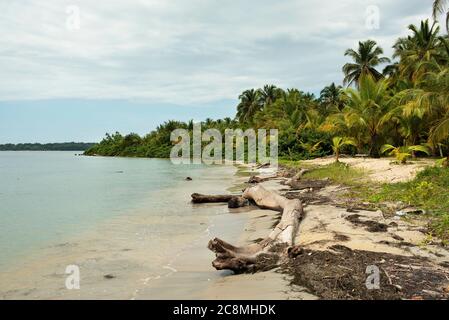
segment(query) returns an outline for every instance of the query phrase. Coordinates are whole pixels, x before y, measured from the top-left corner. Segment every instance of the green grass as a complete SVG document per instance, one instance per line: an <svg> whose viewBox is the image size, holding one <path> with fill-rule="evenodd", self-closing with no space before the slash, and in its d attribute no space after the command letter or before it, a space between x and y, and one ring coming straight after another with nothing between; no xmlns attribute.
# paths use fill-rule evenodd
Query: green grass
<svg viewBox="0 0 449 320"><path fill-rule="evenodd" d="M372 202L397 201L401 201L407 204L426 210L426 216L429 220L429 225L431 233L447 243L449 240L449 168L430 167L419 173L415 179L408 182L392 184L385 184L377 191L368 194L367 199Z"/></svg>
<svg viewBox="0 0 449 320"><path fill-rule="evenodd" d="M322 179L329 178L333 183L346 185L351 186L360 186L364 183L360 180L365 177L366 173L362 170L353 168L346 165L342 163L337 163L333 163L328 165L316 167L312 170L304 175L305 178L312 179Z"/></svg>
<svg viewBox="0 0 449 320"><path fill-rule="evenodd" d="M301 161L297 161L285 159L279 159L278 164L282 166L294 169L298 169L303 168L305 167L303 163Z"/></svg>

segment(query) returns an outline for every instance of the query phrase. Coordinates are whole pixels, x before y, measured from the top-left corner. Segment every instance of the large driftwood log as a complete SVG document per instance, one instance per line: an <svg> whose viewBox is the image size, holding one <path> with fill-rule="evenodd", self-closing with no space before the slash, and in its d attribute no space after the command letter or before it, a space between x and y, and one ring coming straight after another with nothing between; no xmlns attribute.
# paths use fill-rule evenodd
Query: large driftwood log
<svg viewBox="0 0 449 320"><path fill-rule="evenodd" d="M228 203L228 207L231 208L238 208L243 207L249 205L249 200L241 196L231 195L206 195L195 193L191 195L193 204L194 203Z"/></svg>
<svg viewBox="0 0 449 320"><path fill-rule="evenodd" d="M303 215L303 209L301 201L297 199L288 199L272 191L268 191L262 185L257 185L244 190L243 198L254 201L259 207L283 212L282 213L281 220L266 238L260 242L242 247L236 247L220 239L216 238L209 242L208 248L216 254L216 258L212 264L217 270L227 269L232 270L236 273L251 272L266 268L266 266L276 264L282 256L287 255L286 248L294 245L294 241L300 221Z"/></svg>

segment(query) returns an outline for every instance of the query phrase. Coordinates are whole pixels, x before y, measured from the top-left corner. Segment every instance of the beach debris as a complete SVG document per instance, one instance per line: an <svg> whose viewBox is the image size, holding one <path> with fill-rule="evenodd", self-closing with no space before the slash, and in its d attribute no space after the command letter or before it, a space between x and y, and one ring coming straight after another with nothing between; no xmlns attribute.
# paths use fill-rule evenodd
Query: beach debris
<svg viewBox="0 0 449 320"><path fill-rule="evenodd" d="M374 221L370 220L360 220L361 216L357 214L346 216L345 219L355 225L362 226L363 226L370 232L387 232L388 230L388 225Z"/></svg>
<svg viewBox="0 0 449 320"><path fill-rule="evenodd" d="M111 274L107 274L103 276L105 279L110 279L108 280L113 279L117 277Z"/></svg>
<svg viewBox="0 0 449 320"><path fill-rule="evenodd" d="M187 181L191 181L194 180L190 177L186 177L185 180Z"/></svg>
<svg viewBox="0 0 449 320"><path fill-rule="evenodd" d="M267 163L261 164L256 167L257 169L266 168L270 167L271 165L268 161Z"/></svg>
<svg viewBox="0 0 449 320"><path fill-rule="evenodd" d="M398 211L396 211L395 215L398 217L403 217L409 215L418 215L425 214L425 210L413 208L406 208Z"/></svg>
<svg viewBox="0 0 449 320"><path fill-rule="evenodd" d="M233 195L206 195L195 193L191 195L192 201L194 203L228 203L228 208L238 208L242 207L247 206L250 204L248 199L241 197L243 196Z"/></svg>
<svg viewBox="0 0 449 320"><path fill-rule="evenodd" d="M281 266L282 272L291 275L291 284L307 288L309 292L323 299L364 300L390 300L419 298L424 299L445 299L449 297L445 288L449 285L448 271L434 265L429 261L418 257L397 255L388 253L357 250L341 245L334 245L324 251L304 248L302 253ZM379 266L380 275L379 279L380 285L378 290L371 290L366 286L367 272L367 266ZM420 268L411 270L410 265ZM404 265L404 268L398 268L398 265Z"/></svg>
<svg viewBox="0 0 449 320"><path fill-rule="evenodd" d="M302 177L305 173L309 172L309 170L307 169L301 169L300 171L295 174L292 178L287 180L285 183L285 184L290 186L292 187L296 184L298 184Z"/></svg>
<svg viewBox="0 0 449 320"><path fill-rule="evenodd" d="M277 175L273 175L275 176L260 177L256 176L251 176L249 180L248 181L249 184L256 184L260 183L273 179L277 178Z"/></svg>
<svg viewBox="0 0 449 320"><path fill-rule="evenodd" d="M273 210L282 212L281 219L268 236L260 242L251 244L243 247L237 247L220 239L216 238L209 242L208 248L216 254L216 258L211 264L218 270L231 270L235 273L255 272L269 270L276 267L281 259L288 256L287 249L294 245L294 241L300 222L304 213L301 200L295 199L288 199L272 191L269 191L259 184L246 189L243 194L243 198L254 201L256 205L261 208Z"/></svg>
<svg viewBox="0 0 449 320"><path fill-rule="evenodd" d="M308 192L321 189L325 187L329 184L329 180L328 179L318 180L297 180L291 179L287 181L286 180L285 184L290 186L292 191L293 190L307 190Z"/></svg>

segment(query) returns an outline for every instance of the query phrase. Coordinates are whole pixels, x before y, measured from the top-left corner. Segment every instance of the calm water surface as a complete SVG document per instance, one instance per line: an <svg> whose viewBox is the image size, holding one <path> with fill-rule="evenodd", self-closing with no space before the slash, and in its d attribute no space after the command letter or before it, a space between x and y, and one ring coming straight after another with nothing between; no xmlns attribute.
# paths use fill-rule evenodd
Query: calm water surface
<svg viewBox="0 0 449 320"><path fill-rule="evenodd" d="M187 205L186 192L178 198L175 190L178 186L190 189L184 180L186 176L192 177L194 182L198 180L205 181L212 169L204 166L175 166L166 160L92 157L75 156L75 152L0 152L0 269L5 267L39 249L54 244L60 244L73 236L86 232L105 221L128 215L139 214L164 216L169 222L169 215L180 215L180 211L188 212L179 207ZM159 221L158 229L152 231L162 238L161 230L167 229L167 237L170 228ZM183 220L173 219L182 225Z"/></svg>

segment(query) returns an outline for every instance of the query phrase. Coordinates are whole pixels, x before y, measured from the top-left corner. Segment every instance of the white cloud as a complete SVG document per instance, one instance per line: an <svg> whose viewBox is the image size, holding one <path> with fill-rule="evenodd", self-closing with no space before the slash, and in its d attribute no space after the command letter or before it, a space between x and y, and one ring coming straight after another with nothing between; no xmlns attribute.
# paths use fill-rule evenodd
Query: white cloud
<svg viewBox="0 0 449 320"><path fill-rule="evenodd" d="M281 1L255 0L250 1L180 0L118 1L60 0L34 1L18 0L0 4L0 66L2 73L0 80L0 100L71 98L145 99L180 104L206 103L224 99L235 99L243 89L268 83L314 91L333 81L339 82L342 78L341 67L346 60L343 53L346 48L355 46L358 41L370 38L377 40L389 55L391 45L398 36L406 34L406 26L430 15L432 1L412 0L343 1L325 0L285 0ZM378 5L381 13L380 30L365 29L365 10L368 5ZM66 28L66 7L74 4L80 8L80 29L72 32Z"/></svg>

